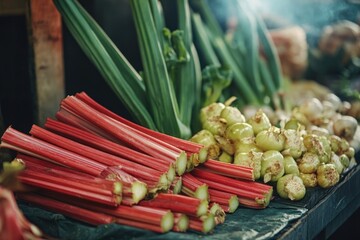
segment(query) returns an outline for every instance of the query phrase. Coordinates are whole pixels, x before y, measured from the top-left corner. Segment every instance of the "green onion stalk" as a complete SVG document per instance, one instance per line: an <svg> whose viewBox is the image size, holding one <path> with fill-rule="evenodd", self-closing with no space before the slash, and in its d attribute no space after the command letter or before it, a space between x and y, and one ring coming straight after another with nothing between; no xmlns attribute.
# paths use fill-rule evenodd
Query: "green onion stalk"
<svg viewBox="0 0 360 240"><path fill-rule="evenodd" d="M261 81L260 76L258 60L259 61L259 40L258 34L256 30L256 20L250 12L245 9L244 10L243 1L236 1L238 9L237 14L237 25L234 34L233 44L236 45L240 42L240 44L244 44L246 47L246 61L243 62L245 74L250 81L251 86L254 91L259 97L264 94L264 86ZM243 56L238 56L241 58Z"/></svg>
<svg viewBox="0 0 360 240"><path fill-rule="evenodd" d="M140 76L130 64L107 35L95 21L77 1L73 0L66 1L54 0L55 5L62 16L64 22L74 38L87 56L97 68L107 83L128 110L136 122L148 128L156 130L157 128L150 113L146 98L145 86Z"/></svg>
<svg viewBox="0 0 360 240"><path fill-rule="evenodd" d="M249 104L259 104L259 96L257 96L251 87L243 72L238 68L238 65L232 55L229 45L225 39L223 30L221 29L220 25L205 0L197 0L195 1L191 1L193 7L194 7L198 10L200 15L204 21L204 25L203 32L206 32L211 44L215 51L216 56L219 58L221 64L229 67L233 73L233 83L236 88L237 96L241 95L241 99L242 98Z"/></svg>
<svg viewBox="0 0 360 240"><path fill-rule="evenodd" d="M130 1L139 42L140 50L144 71L143 72L147 95L154 121L159 131L175 136L185 138L189 138L191 134L190 128L183 123L180 118L179 111L173 84L171 82L167 71L167 67L163 56L163 52L159 43L159 38L153 18L152 10L149 1L132 0Z"/></svg>

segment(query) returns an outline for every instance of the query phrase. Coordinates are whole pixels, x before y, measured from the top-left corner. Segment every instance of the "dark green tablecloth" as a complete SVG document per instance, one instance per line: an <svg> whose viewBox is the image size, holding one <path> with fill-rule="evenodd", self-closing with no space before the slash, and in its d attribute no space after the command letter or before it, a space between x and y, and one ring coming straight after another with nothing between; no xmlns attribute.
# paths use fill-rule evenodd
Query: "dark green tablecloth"
<svg viewBox="0 0 360 240"><path fill-rule="evenodd" d="M36 207L31 206L23 203L18 203L21 209L30 221L42 229L44 233L48 234L49 236L61 239L83 240L114 239L223 239L269 239L273 237L288 225L288 223L302 216L307 210L306 208L296 207L274 202L266 209L260 210L256 210L244 208L239 208L235 213L227 215L225 223L217 226L214 232L206 235L201 233L194 232L180 233L171 232L164 234L159 234L135 228L114 224L105 225L93 227L65 217L59 214L55 214Z"/></svg>
<svg viewBox="0 0 360 240"><path fill-rule="evenodd" d="M158 234L153 232L131 227L115 224L111 224L93 227L66 217L60 214L53 213L21 202L19 202L19 207L30 221L42 229L44 233L54 238L63 239L81 240L118 239L182 239L218 239L222 240L227 239L245 240L252 239L272 239L276 238L287 228L291 227L291 223L303 216L306 212L314 207L321 200L336 190L337 186L327 189L316 188L308 189L305 198L300 201L296 202L281 199L275 195L273 200L266 209L258 210L243 208L239 208L234 214L227 214L225 223L217 226L213 233L204 235L206 234L191 231L184 233L179 233L171 232L164 234ZM342 175L341 182L346 182L355 170L355 168Z"/></svg>

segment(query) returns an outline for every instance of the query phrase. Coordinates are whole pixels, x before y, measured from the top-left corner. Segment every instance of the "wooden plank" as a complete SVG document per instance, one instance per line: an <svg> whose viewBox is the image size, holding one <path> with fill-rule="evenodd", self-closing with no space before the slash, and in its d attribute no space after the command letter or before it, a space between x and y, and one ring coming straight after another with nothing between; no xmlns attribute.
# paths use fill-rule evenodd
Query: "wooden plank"
<svg viewBox="0 0 360 240"><path fill-rule="evenodd" d="M278 237L283 240L300 239L322 239L321 237L327 237L333 233L336 229L329 231L328 227L338 228L341 224L347 220L347 218L359 208L360 184L360 166L356 166L345 178L341 183L334 187L334 189L328 196L323 199L304 216L297 221L292 227ZM343 219L335 219L340 216ZM298 237L300 233L301 238ZM336 221L340 220L340 222Z"/></svg>
<svg viewBox="0 0 360 240"><path fill-rule="evenodd" d="M0 16L11 15L21 15L25 14L26 5L25 0L0 0Z"/></svg>
<svg viewBox="0 0 360 240"><path fill-rule="evenodd" d="M324 239L328 239L330 238L332 234L334 234L336 230L340 228L343 224L346 224L346 221L358 210L356 209L360 209L360 193L358 193L354 199L346 206L346 212L345 210L340 212L326 227L323 231L322 235ZM357 229L353 229L358 232L360 231ZM346 236L344 236L344 239L346 239ZM350 236L352 234L349 234L349 238Z"/></svg>
<svg viewBox="0 0 360 240"><path fill-rule="evenodd" d="M354 212L357 210L355 209L350 209L346 208L348 204L355 200L357 195L360 191L360 167L356 166L349 175L345 177L344 181L337 185L332 193L324 199L315 207L309 211L307 220L309 225L308 228L308 239L314 239L331 221L335 219L337 215L343 211Z"/></svg>
<svg viewBox="0 0 360 240"><path fill-rule="evenodd" d="M32 51L29 55L32 55L30 62L32 69L36 91L35 104L35 108L37 119L35 120L39 125L43 124L47 117L52 117L58 109L61 99L63 99L65 93L64 84L63 42L62 34L61 19L60 15L52 1L34 0L28 0L27 14L29 33L29 40Z"/></svg>

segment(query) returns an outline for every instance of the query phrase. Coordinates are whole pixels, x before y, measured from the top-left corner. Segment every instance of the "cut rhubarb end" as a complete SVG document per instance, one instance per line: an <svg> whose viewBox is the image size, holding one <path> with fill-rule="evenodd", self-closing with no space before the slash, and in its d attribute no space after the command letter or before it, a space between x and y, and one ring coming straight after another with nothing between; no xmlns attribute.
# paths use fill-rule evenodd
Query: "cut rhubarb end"
<svg viewBox="0 0 360 240"><path fill-rule="evenodd" d="M114 200L117 205L121 204L122 200L122 196L120 195L114 195Z"/></svg>
<svg viewBox="0 0 360 240"><path fill-rule="evenodd" d="M257 204L262 206L267 207L269 203L269 201L267 201L266 197L262 197L264 198L256 198L255 201Z"/></svg>
<svg viewBox="0 0 360 240"><path fill-rule="evenodd" d="M174 225L174 216L172 212L170 211L168 211L162 218L161 223L161 227L164 232L168 232L168 231L172 230L172 229Z"/></svg>
<svg viewBox="0 0 360 240"><path fill-rule="evenodd" d="M215 218L215 223L218 224L224 223L226 216L226 214L222 207L218 204L216 203L212 203L211 207L209 211L209 212L213 214Z"/></svg>
<svg viewBox="0 0 360 240"><path fill-rule="evenodd" d="M229 199L229 207L228 212L231 213L235 212L239 206L239 200L237 196L235 195L233 196Z"/></svg>
<svg viewBox="0 0 360 240"><path fill-rule="evenodd" d="M176 160L175 167L176 173L180 176L184 174L186 170L187 166L187 157L185 152L181 152L179 156L178 156Z"/></svg>
<svg viewBox="0 0 360 240"><path fill-rule="evenodd" d="M215 228L216 224L214 215L210 213L208 213L208 214L198 218L191 217L189 222L189 228L193 230L205 233L205 234L210 232Z"/></svg>
<svg viewBox="0 0 360 240"><path fill-rule="evenodd" d="M192 153L189 158L191 161L194 167L196 167L200 164L199 155L198 153Z"/></svg>
<svg viewBox="0 0 360 240"><path fill-rule="evenodd" d="M191 172L194 168L195 167L192 159L191 156L187 159L186 173L187 172Z"/></svg>
<svg viewBox="0 0 360 240"><path fill-rule="evenodd" d="M263 182L266 183L270 182L271 181L271 177L272 177L271 173L266 173L263 177Z"/></svg>
<svg viewBox="0 0 360 240"><path fill-rule="evenodd" d="M203 233L208 233L212 231L215 227L216 226L215 217L213 214L208 214L203 220L202 218L203 224Z"/></svg>
<svg viewBox="0 0 360 240"><path fill-rule="evenodd" d="M171 182L169 180L167 176L167 173L165 173L161 175L158 182L158 187L161 188L168 188Z"/></svg>
<svg viewBox="0 0 360 240"><path fill-rule="evenodd" d="M205 183L204 185L200 186L196 189L194 193L194 197L195 197L201 200L209 200L209 196L208 187Z"/></svg>
<svg viewBox="0 0 360 240"><path fill-rule="evenodd" d="M168 170L167 173L167 179L171 182L173 182L175 178L176 174L175 169L173 165L171 165Z"/></svg>
<svg viewBox="0 0 360 240"><path fill-rule="evenodd" d="M198 156L200 163L203 163L207 161L208 157L208 152L207 148L204 147L200 149L198 153Z"/></svg>
<svg viewBox="0 0 360 240"><path fill-rule="evenodd" d="M202 200L197 209L197 211L196 215L199 217L204 215L207 214L208 209L209 205L208 201L206 200Z"/></svg>
<svg viewBox="0 0 360 240"><path fill-rule="evenodd" d="M147 193L148 189L147 190L147 185L141 182L135 181L137 182L133 182L131 186L132 196L132 200L136 203L137 203L143 199L144 199Z"/></svg>
<svg viewBox="0 0 360 240"><path fill-rule="evenodd" d="M117 195L121 195L123 190L122 183L120 182L114 182L114 184L113 193Z"/></svg>
<svg viewBox="0 0 360 240"><path fill-rule="evenodd" d="M185 214L177 213L176 212L174 222L174 226L172 230L176 232L186 232L186 231L189 227L189 219Z"/></svg>
<svg viewBox="0 0 360 240"><path fill-rule="evenodd" d="M265 201L265 206L268 206L270 202L273 197L273 188L271 188L267 191L269 192L264 195Z"/></svg>
<svg viewBox="0 0 360 240"><path fill-rule="evenodd" d="M239 204L242 206L249 208L258 209L262 209L266 208L267 205L263 205L264 201L260 202L261 201L245 198L239 198Z"/></svg>
<svg viewBox="0 0 360 240"><path fill-rule="evenodd" d="M178 177L177 179L173 181L171 188L172 188L172 193L175 194L179 194L181 192L182 186L182 181L181 177Z"/></svg>

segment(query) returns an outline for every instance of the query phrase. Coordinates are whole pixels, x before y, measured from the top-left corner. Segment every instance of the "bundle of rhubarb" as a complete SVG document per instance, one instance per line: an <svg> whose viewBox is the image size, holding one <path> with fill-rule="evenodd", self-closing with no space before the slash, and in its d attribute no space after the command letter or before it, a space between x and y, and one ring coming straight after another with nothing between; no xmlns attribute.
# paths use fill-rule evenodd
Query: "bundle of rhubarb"
<svg viewBox="0 0 360 240"><path fill-rule="evenodd" d="M203 129L193 136L190 140L203 145L208 148L208 153L210 158L240 166L253 167L255 179L267 183L274 183L278 194L283 198L294 200L300 200L306 195L306 188L319 186L323 188L328 188L337 184L342 174L356 164L355 157L355 149L359 147L356 133L359 129L356 119L342 114L343 108L349 103L343 103L335 94L329 94L321 101L315 98L305 100L290 112L278 111L270 111L266 114L262 108L243 109L244 115L238 108L230 106L231 100L225 103L215 103L203 108L200 114Z"/></svg>
<svg viewBox="0 0 360 240"><path fill-rule="evenodd" d="M61 103L55 120L48 118L43 128L33 124L29 136L10 127L3 134L0 146L17 151L17 156L13 161L24 165L26 169L19 174L18 179L26 186L30 187L30 193L18 193L17 197L22 200L94 225L116 222L117 223L159 232L192 230L206 233L212 231L216 225L225 221L225 213L232 213L240 206L259 209L267 207L272 197L272 187L255 181L254 169L250 167L238 166L209 159L209 149L200 144L177 138L142 127L112 112L82 92L65 98Z"/></svg>

